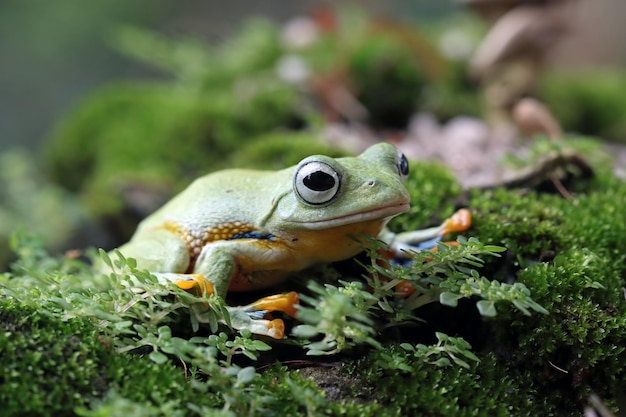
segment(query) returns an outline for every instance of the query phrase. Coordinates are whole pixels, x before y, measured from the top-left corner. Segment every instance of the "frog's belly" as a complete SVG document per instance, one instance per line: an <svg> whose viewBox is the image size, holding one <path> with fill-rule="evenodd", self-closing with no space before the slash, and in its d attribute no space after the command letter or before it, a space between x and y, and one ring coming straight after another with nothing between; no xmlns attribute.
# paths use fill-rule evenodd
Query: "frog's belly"
<svg viewBox="0 0 626 417"><path fill-rule="evenodd" d="M357 239L359 235L377 236L387 222L383 219L368 222L342 226L325 230L311 230L299 231L293 234L285 234L282 238L273 241L263 240L249 242L251 250L242 251L236 260L237 267L229 286L229 291L249 291L269 287L285 280L293 272L298 271L315 264L333 262L350 258L361 252L363 248Z"/></svg>
<svg viewBox="0 0 626 417"><path fill-rule="evenodd" d="M362 235L373 237L377 237L389 219L385 218L341 226L325 230L310 230L300 231L298 235L298 240L294 244L294 249L302 258L310 260L310 264L319 263L334 262L350 258L363 251L363 242L358 241Z"/></svg>

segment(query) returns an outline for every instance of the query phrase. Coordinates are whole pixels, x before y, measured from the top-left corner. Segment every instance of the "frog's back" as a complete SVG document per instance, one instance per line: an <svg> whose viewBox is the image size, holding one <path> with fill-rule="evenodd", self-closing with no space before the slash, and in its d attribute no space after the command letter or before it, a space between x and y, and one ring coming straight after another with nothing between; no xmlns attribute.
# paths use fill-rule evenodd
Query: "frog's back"
<svg viewBox="0 0 626 417"><path fill-rule="evenodd" d="M282 174L286 171L263 171L232 169L215 172L197 179L179 194L142 222L136 234L163 227L184 229L195 233L209 231L217 233L221 230L229 230L231 234L238 231L251 230L260 227L264 217L273 210L273 196L280 192L280 188L283 183L283 177L288 178L291 174Z"/></svg>

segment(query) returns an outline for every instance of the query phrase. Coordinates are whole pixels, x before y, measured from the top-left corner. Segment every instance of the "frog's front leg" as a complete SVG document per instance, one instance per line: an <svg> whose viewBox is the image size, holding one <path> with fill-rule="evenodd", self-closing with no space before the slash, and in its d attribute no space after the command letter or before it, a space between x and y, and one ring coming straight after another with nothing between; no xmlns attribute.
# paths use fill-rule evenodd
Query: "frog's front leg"
<svg viewBox="0 0 626 417"><path fill-rule="evenodd" d="M469 210L465 209L460 209L447 219L440 226L425 229L394 234L390 232L384 232L380 237L384 242L388 244L394 256L398 258L406 258L406 252L414 250L431 250L436 249L437 242L441 241L444 236L452 232L458 232L467 230L471 225L471 214Z"/></svg>
<svg viewBox="0 0 626 417"><path fill-rule="evenodd" d="M253 273L251 267L276 257L276 251L280 255L280 250L267 249L259 251L259 244L255 244L253 239L232 240L209 242L202 249L197 259L193 258L186 241L177 234L166 228L158 228L138 236L118 249L126 258L134 258L137 262L137 268L150 271L162 283L173 283L181 289L208 295L215 293L224 298L229 290L234 277L241 283L246 283L251 278L257 282L249 282L253 289L269 285L282 278L281 274L268 271L264 273ZM284 334L284 325L281 319L271 320L261 319L266 312L282 311L291 316L295 315L298 298L296 292L263 298L246 306L228 308L233 326L238 329L246 328L254 333L266 335L276 338L282 338Z"/></svg>
<svg viewBox="0 0 626 417"><path fill-rule="evenodd" d="M211 282L199 274L185 274L191 262L189 250L186 244L177 234L166 228L158 228L139 235L118 249L125 257L136 259L138 269L150 271L162 283L172 282L182 289L188 290L192 288L198 288L203 293L209 295L214 292Z"/></svg>
<svg viewBox="0 0 626 417"><path fill-rule="evenodd" d="M240 290L249 290L270 286L284 279L285 274L275 268L282 254L279 244L277 247L267 245L263 240L248 239L211 242L204 246L193 268L193 273L209 279L215 292L224 298L228 291L234 288ZM266 297L244 306L228 307L232 326L237 329L248 329L254 333L265 335L275 338L282 338L284 334L284 324L281 319L267 320L262 318L266 313L274 311L281 311L294 318L299 300L296 292L290 292L286 294L279 294Z"/></svg>

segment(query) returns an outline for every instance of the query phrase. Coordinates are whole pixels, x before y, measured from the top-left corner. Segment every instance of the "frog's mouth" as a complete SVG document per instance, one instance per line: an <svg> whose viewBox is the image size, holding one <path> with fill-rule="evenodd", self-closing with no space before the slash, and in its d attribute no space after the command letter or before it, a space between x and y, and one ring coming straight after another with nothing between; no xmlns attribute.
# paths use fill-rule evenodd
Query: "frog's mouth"
<svg viewBox="0 0 626 417"><path fill-rule="evenodd" d="M377 208L372 210L350 214L339 217L315 221L303 222L301 224L304 228L312 230L327 229L352 224L366 222L374 220L387 220L397 215L407 212L410 208L410 204L406 202L402 202L387 206Z"/></svg>

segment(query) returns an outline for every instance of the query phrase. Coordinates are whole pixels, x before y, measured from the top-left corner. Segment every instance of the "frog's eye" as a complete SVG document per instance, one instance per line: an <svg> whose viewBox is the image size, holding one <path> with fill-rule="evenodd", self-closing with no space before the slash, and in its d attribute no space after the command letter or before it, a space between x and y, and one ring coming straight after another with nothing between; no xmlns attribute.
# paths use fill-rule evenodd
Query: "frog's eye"
<svg viewBox="0 0 626 417"><path fill-rule="evenodd" d="M337 195L340 185L340 176L331 166L325 163L317 161L313 161L303 165L297 170L294 180L294 188L299 197L307 204L316 205L324 204L330 201Z"/></svg>
<svg viewBox="0 0 626 417"><path fill-rule="evenodd" d="M403 153L399 152L398 151L397 157L396 164L400 176L403 181L407 179L409 172L409 163L406 157Z"/></svg>

